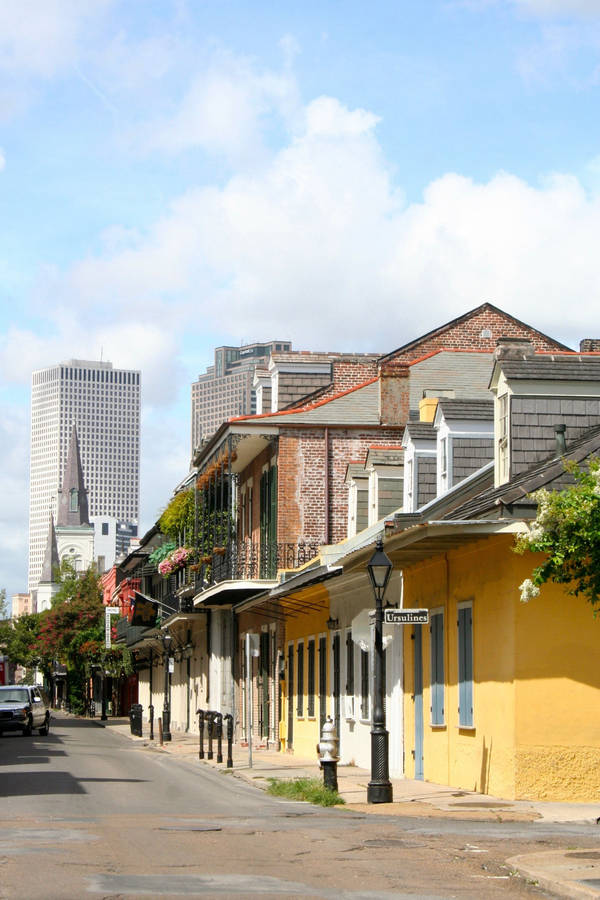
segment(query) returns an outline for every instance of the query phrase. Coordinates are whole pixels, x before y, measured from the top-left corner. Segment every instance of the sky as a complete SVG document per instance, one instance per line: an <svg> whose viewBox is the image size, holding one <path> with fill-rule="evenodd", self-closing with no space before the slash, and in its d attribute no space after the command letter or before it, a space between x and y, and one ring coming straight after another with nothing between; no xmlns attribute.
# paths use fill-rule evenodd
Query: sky
<svg viewBox="0 0 600 900"><path fill-rule="evenodd" d="M213 360L213 347L259 340L290 339L295 349L386 352L487 300L576 349L583 337L600 337L600 0L277 0L0 0L0 585L10 594L26 589L30 378L33 370L72 358L100 359L142 370L141 533L153 523L190 464L190 384Z"/></svg>

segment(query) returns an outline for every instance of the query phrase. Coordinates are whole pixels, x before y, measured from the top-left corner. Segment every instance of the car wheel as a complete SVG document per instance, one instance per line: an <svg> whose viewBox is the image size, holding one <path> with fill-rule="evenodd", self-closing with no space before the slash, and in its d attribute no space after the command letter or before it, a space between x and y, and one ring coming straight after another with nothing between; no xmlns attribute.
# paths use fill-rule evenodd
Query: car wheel
<svg viewBox="0 0 600 900"><path fill-rule="evenodd" d="M23 735L26 736L31 736L32 734L32 719L30 718L27 725L23 729Z"/></svg>
<svg viewBox="0 0 600 900"><path fill-rule="evenodd" d="M49 719L47 718L43 726L38 729L40 737L41 736L47 736L49 732Z"/></svg>

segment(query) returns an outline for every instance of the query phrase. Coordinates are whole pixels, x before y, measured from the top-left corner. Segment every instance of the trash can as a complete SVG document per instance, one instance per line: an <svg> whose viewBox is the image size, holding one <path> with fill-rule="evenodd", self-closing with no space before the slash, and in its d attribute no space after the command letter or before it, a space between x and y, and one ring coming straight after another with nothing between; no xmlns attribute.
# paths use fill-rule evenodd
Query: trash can
<svg viewBox="0 0 600 900"><path fill-rule="evenodd" d="M142 724L142 713L143 709L142 705L138 703L139 704L132 704L130 710L130 726L131 734L136 736L143 737Z"/></svg>

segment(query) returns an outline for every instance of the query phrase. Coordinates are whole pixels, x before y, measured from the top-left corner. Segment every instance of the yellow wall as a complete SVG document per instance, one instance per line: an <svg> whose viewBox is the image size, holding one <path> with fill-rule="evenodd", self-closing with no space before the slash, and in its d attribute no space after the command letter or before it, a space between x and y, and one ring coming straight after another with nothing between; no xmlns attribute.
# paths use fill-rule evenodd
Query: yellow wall
<svg viewBox="0 0 600 900"><path fill-rule="evenodd" d="M503 602L503 593L494 572L503 570L501 563L506 553L505 547L487 540L405 570L405 605L444 610L445 726L432 726L430 681L431 663L429 626L422 629L423 668L424 778L429 781L511 797L514 791L514 698L512 680L514 657L514 609ZM458 713L458 603L469 601L473 603L474 728L460 728ZM414 777L414 712L413 689L414 642L411 638L412 628L405 627L405 755L407 776Z"/></svg>
<svg viewBox="0 0 600 900"><path fill-rule="evenodd" d="M302 592L296 600L314 606L321 606L319 610L307 610L303 613L291 609L292 615L286 615L285 632L285 648L286 674L280 734L283 748L287 749L287 732L289 693L288 654L288 645L291 640L294 644L294 689L291 699L294 711L293 752L300 757L316 758L316 744L320 741L319 726L319 657L318 650L319 636L325 634L327 642L327 685L329 690L330 635L326 623L329 616L329 601L326 589L318 585ZM308 692L308 655L307 651L309 638L315 638L315 715L309 718L307 714ZM304 683L303 687L304 701L304 715L299 719L296 713L297 705L296 689L297 681L297 648L299 639L304 639ZM327 712L329 708L329 696L326 701Z"/></svg>
<svg viewBox="0 0 600 900"><path fill-rule="evenodd" d="M590 605L580 598L571 597L558 585L545 585L539 597L526 604L520 603L518 586L530 573L537 560L532 555L520 556L512 553L512 537L498 535L405 570L405 606L445 609L445 727L430 726L430 628L423 628L424 779L508 797L598 802L600 793L600 621L594 619ZM458 728L458 691L457 604L472 599L473 609L474 729ZM414 725L412 628L405 627L405 752L407 776L413 776Z"/></svg>

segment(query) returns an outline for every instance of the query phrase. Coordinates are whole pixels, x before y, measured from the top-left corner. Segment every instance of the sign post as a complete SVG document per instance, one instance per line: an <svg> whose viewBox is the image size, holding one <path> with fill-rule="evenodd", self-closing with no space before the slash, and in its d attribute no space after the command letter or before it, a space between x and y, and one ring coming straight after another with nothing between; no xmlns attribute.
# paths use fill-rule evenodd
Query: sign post
<svg viewBox="0 0 600 900"><path fill-rule="evenodd" d="M246 633L246 704L246 723L248 746L248 750L249 768L252 768L252 738L253 716L252 668L252 658L259 656L259 636L255 634Z"/></svg>

